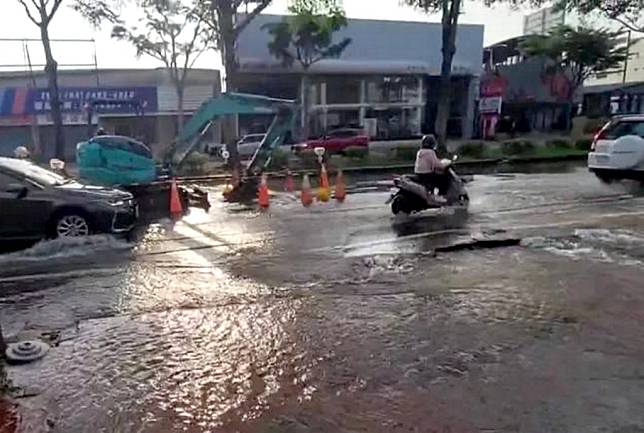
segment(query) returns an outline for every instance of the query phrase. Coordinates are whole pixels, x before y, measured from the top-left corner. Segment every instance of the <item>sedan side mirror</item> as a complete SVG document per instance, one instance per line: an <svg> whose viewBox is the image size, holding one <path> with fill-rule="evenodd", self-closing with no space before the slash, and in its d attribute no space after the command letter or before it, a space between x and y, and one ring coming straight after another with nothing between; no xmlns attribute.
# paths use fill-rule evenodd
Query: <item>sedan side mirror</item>
<svg viewBox="0 0 644 433"><path fill-rule="evenodd" d="M21 184L16 183L12 183L7 186L5 190L7 192L16 194L18 199L24 198L27 194L29 189L25 186Z"/></svg>

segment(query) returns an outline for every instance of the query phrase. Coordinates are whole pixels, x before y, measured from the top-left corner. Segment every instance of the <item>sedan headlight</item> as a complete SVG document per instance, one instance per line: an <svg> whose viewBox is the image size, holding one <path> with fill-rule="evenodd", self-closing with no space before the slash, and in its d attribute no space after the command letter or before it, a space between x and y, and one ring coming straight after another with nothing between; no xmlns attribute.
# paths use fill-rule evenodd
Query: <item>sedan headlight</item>
<svg viewBox="0 0 644 433"><path fill-rule="evenodd" d="M121 207L125 205L126 203L127 202L122 199L112 199L108 201L108 204L111 206L117 207Z"/></svg>

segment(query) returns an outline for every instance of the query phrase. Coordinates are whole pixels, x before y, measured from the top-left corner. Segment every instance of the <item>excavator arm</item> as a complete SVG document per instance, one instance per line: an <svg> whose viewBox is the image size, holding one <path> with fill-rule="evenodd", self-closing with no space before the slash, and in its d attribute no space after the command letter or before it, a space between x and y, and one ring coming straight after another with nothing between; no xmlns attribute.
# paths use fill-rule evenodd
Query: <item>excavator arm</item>
<svg viewBox="0 0 644 433"><path fill-rule="evenodd" d="M170 169L177 169L197 147L215 120L227 115L252 114L275 114L275 117L263 141L246 169L248 174L260 174L270 162L272 152L285 141L292 128L295 112L295 106L294 101L240 93L225 93L217 97L212 98L204 102L185 125L168 152L166 159Z"/></svg>

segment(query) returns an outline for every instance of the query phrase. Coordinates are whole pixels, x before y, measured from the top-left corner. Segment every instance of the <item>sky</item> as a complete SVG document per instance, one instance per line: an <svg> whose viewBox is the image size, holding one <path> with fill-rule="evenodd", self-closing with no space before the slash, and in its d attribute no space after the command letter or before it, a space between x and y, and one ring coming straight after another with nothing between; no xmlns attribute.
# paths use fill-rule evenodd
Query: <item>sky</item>
<svg viewBox="0 0 644 433"><path fill-rule="evenodd" d="M99 68L152 68L161 66L160 61L144 56L137 58L135 51L127 42L110 39L110 28L95 29L74 11L63 5L50 25L50 37L61 39L95 39L97 58ZM482 2L466 1L460 22L471 24L483 24L485 28L485 45L519 35L522 31L523 15L531 11L527 9L513 9L506 5L499 5L492 8L483 7ZM413 9L401 5L401 0L344 0L344 7L349 18L359 18L393 20L405 20L439 22L440 15L425 15ZM38 28L28 18L18 0L0 0L2 5L0 17L0 38L39 38ZM94 43L69 43L61 42L53 45L54 56L59 64L94 64ZM0 42L0 65L26 64L22 42ZM221 68L221 63L218 54L213 51L202 55L195 66L206 68ZM29 51L32 63L44 63L40 41L29 42ZM274 0L273 4L267 9L266 13L283 13L286 9L286 0ZM136 12L126 10L122 10L123 17L127 22L136 19ZM8 70L5 66L1 70Z"/></svg>

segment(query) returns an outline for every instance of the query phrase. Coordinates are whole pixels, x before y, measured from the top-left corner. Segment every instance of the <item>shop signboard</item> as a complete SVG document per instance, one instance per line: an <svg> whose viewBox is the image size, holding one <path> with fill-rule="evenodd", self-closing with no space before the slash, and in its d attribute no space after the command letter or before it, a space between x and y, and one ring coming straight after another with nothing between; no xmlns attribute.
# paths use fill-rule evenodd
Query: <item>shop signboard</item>
<svg viewBox="0 0 644 433"><path fill-rule="evenodd" d="M86 112L88 104L94 101L102 101L100 105L96 106L96 111L102 114L133 114L137 113L136 106L128 102L135 102L146 112L157 112L157 87L60 87L59 92L59 97L63 114L80 114ZM51 97L47 88L36 89L24 88L1 88L0 93L0 116L51 115Z"/></svg>
<svg viewBox="0 0 644 433"><path fill-rule="evenodd" d="M479 112L482 114L500 114L502 106L502 96L496 96L494 97L482 97L479 102Z"/></svg>

